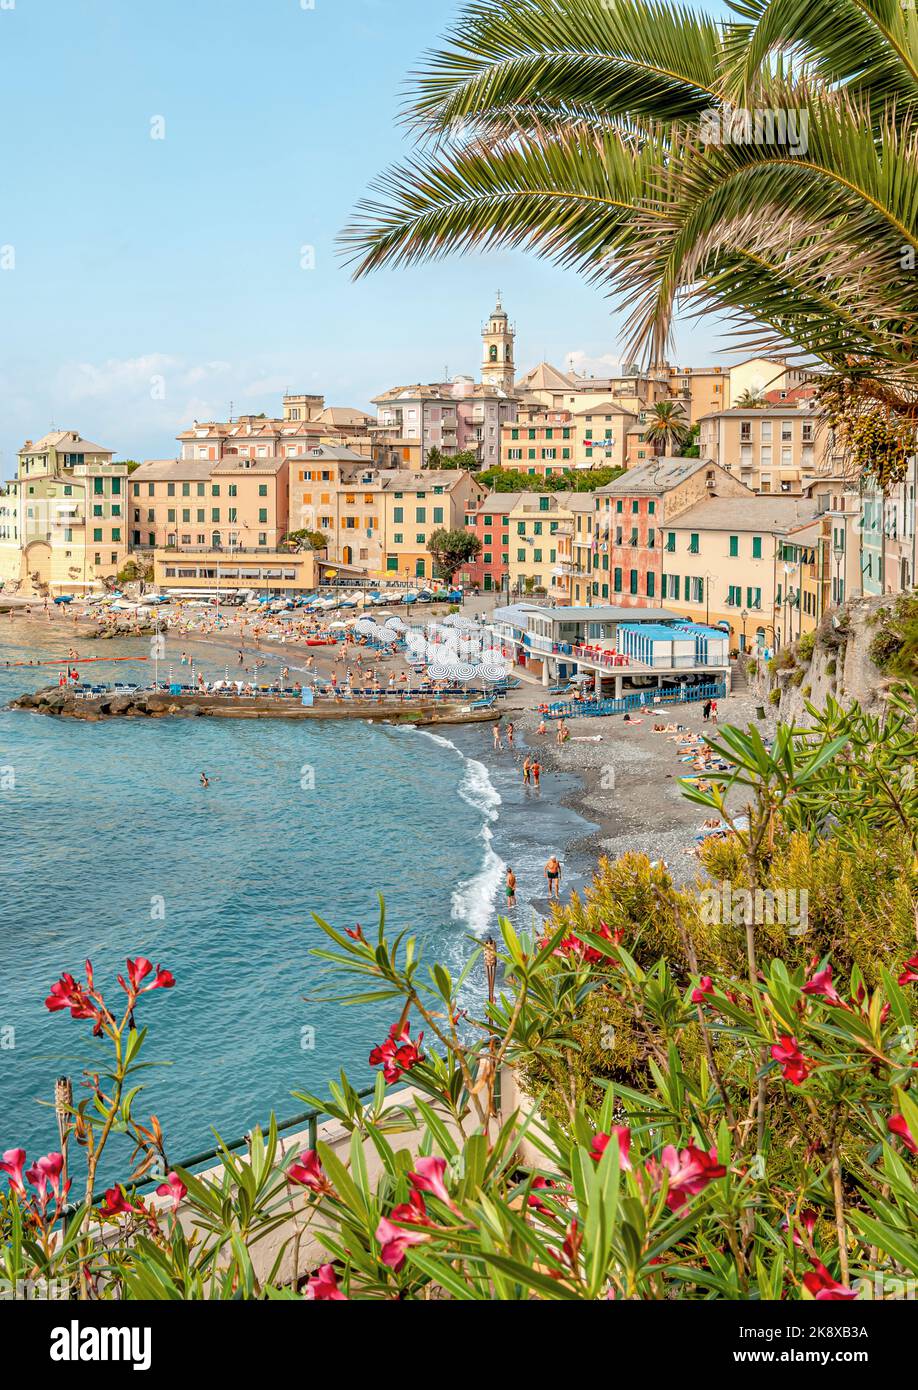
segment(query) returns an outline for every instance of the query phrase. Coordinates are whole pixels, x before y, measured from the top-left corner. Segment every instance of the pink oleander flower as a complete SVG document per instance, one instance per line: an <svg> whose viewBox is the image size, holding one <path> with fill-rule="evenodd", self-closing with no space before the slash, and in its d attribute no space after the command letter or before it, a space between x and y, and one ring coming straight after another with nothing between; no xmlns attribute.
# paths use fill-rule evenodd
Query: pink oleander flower
<svg viewBox="0 0 918 1390"><path fill-rule="evenodd" d="M537 1196L533 1195L535 1190L544 1190L554 1188L555 1184L549 1179L542 1176L537 1176L532 1180L530 1193L527 1198L527 1204L538 1212L543 1215L552 1215L551 1211Z"/></svg>
<svg viewBox="0 0 918 1390"><path fill-rule="evenodd" d="M803 1275L803 1284L817 1301L833 1301L852 1300L858 1297L857 1291L850 1289L834 1280L822 1263L810 1257L811 1262L814 1266L814 1271Z"/></svg>
<svg viewBox="0 0 918 1390"><path fill-rule="evenodd" d="M795 1085L802 1084L816 1065L801 1053L796 1038L790 1035L781 1035L770 1051L772 1058L779 1063L784 1079Z"/></svg>
<svg viewBox="0 0 918 1390"><path fill-rule="evenodd" d="M591 1148L590 1157L597 1162L601 1159L613 1135L618 1141L620 1170L630 1171L632 1166L629 1158L631 1134L629 1128L625 1126L615 1126L610 1133L600 1132L593 1137Z"/></svg>
<svg viewBox="0 0 918 1390"><path fill-rule="evenodd" d="M428 1193L436 1197L454 1211L458 1210L445 1185L444 1176L447 1162L442 1158L429 1156L416 1159L415 1170L408 1173L408 1181L418 1193Z"/></svg>
<svg viewBox="0 0 918 1390"><path fill-rule="evenodd" d="M713 996L714 992L714 988L712 980L710 976L703 976L700 981L698 986L693 989L691 996L691 1002L697 1004L703 1004L707 998Z"/></svg>
<svg viewBox="0 0 918 1390"><path fill-rule="evenodd" d="M711 1181L725 1176L726 1168L718 1162L715 1148L705 1153L692 1142L679 1152L671 1144L662 1150L660 1164L655 1159L647 1163L647 1172L656 1188L662 1187L664 1176L668 1176L668 1187L665 1201L670 1210L678 1210L688 1198L702 1191Z"/></svg>
<svg viewBox="0 0 918 1390"><path fill-rule="evenodd" d="M128 958L126 962L129 984L119 975L118 982L129 996L135 996L159 988L170 988L175 986L174 976L168 971L157 965L155 971L154 978L149 984L142 986L142 982L155 968L148 958L138 957L133 960Z"/></svg>
<svg viewBox="0 0 918 1390"><path fill-rule="evenodd" d="M794 1217L792 1223L785 1219L781 1224L781 1230L791 1229L793 1244L801 1249L805 1246L800 1234L801 1227L805 1232L811 1239L820 1214L813 1209L807 1208Z"/></svg>
<svg viewBox="0 0 918 1390"><path fill-rule="evenodd" d="M337 1278L333 1265L325 1264L319 1268L317 1274L308 1278L305 1299L313 1301L347 1301L346 1295L338 1288Z"/></svg>
<svg viewBox="0 0 918 1390"><path fill-rule="evenodd" d="M287 1180L292 1183L304 1186L317 1193L330 1193L334 1190L325 1175L317 1153L313 1150L304 1151L299 1155L298 1160L287 1169Z"/></svg>
<svg viewBox="0 0 918 1390"><path fill-rule="evenodd" d="M848 1007L837 992L832 982L832 966L828 964L820 971L816 972L803 987L803 994L822 998L829 1004L844 1007Z"/></svg>
<svg viewBox="0 0 918 1390"><path fill-rule="evenodd" d="M433 1226L433 1222L427 1212L423 1195L418 1190L412 1190L409 1196L408 1202L400 1204L393 1208L390 1214L391 1219L396 1225L419 1226Z"/></svg>
<svg viewBox="0 0 918 1390"><path fill-rule="evenodd" d="M99 1209L102 1216L111 1217L143 1210L128 1203L122 1188L117 1186L106 1189L103 1201Z"/></svg>
<svg viewBox="0 0 918 1390"><path fill-rule="evenodd" d="M397 1081L402 1073L409 1070L424 1059L419 1049L423 1038L423 1032L419 1034L416 1043L411 1041L408 1021L401 1024L395 1024L390 1027L389 1036L385 1042L373 1048L368 1059L371 1065L382 1065L385 1080L390 1083Z"/></svg>
<svg viewBox="0 0 918 1390"><path fill-rule="evenodd" d="M157 1195L172 1198L173 1211L177 1210L181 1202L187 1194L187 1188L174 1171L167 1175L165 1181L156 1188Z"/></svg>
<svg viewBox="0 0 918 1390"><path fill-rule="evenodd" d="M91 962L86 962L88 981L86 988L78 982L68 973L63 973L59 981L52 985L44 1004L50 1012L57 1012L68 1008L73 1019L91 1019L95 1022L94 1035L101 1033L102 1019L102 1010L92 999L89 992L92 988L92 971Z"/></svg>
<svg viewBox="0 0 918 1390"><path fill-rule="evenodd" d="M902 972L898 977L898 984L903 985L918 982L918 953L906 961Z"/></svg>
<svg viewBox="0 0 918 1390"><path fill-rule="evenodd" d="M893 1114L887 1121L887 1130L901 1139L909 1151L913 1154L918 1154L918 1145L915 1140L904 1117L900 1114Z"/></svg>
<svg viewBox="0 0 918 1390"><path fill-rule="evenodd" d="M427 1235L398 1228L385 1218L381 1218L376 1229L375 1236L381 1247L381 1261L397 1272L404 1263L407 1249L428 1239ZM397 1208L392 1213L393 1217L403 1209Z"/></svg>
<svg viewBox="0 0 918 1390"><path fill-rule="evenodd" d="M26 1151L22 1149L13 1149L3 1152L3 1159L0 1163L0 1171L7 1173L10 1188L21 1196L25 1196L25 1188L23 1180L23 1169L26 1158Z"/></svg>
<svg viewBox="0 0 918 1390"><path fill-rule="evenodd" d="M56 1209L62 1205L71 1187L71 1181L67 1180L62 1186L60 1181L64 1163L64 1159L62 1153L52 1153L36 1160L26 1172L25 1177L36 1188L38 1208L43 1218L46 1212L49 1201L53 1196Z"/></svg>

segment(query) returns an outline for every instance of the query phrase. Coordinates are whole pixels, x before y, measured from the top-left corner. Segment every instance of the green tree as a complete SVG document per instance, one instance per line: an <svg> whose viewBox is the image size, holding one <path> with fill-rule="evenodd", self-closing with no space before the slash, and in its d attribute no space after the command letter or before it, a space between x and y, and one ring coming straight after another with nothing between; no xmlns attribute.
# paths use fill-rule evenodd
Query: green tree
<svg viewBox="0 0 918 1390"><path fill-rule="evenodd" d="M681 404L673 401L660 401L651 406L644 434L645 439L653 445L654 451L658 456L674 454L687 438L689 430Z"/></svg>
<svg viewBox="0 0 918 1390"><path fill-rule="evenodd" d="M384 265L416 263L454 251L522 247L579 272L628 306L629 354L663 359L677 302L728 313L743 334L753 327L759 352L776 353L791 349L826 369L821 393L839 444L880 479L901 476L913 445L918 379L913 349L918 333L918 167L914 114L918 101L918 32L912 7L889 0L837 0L813 6L794 0L745 0L725 22L662 0L478 0L470 2L414 80L407 110L422 143L409 161L385 172L343 236L360 275Z"/></svg>
<svg viewBox="0 0 918 1390"><path fill-rule="evenodd" d="M306 529L301 529L293 532L288 532L284 539L283 544L291 544L300 549L311 549L317 551L327 549L328 543L328 537L321 531Z"/></svg>
<svg viewBox="0 0 918 1390"><path fill-rule="evenodd" d="M440 528L432 533L428 542L428 549L442 577L449 583L460 568L478 555L481 548L481 542L473 533L466 529L452 529Z"/></svg>

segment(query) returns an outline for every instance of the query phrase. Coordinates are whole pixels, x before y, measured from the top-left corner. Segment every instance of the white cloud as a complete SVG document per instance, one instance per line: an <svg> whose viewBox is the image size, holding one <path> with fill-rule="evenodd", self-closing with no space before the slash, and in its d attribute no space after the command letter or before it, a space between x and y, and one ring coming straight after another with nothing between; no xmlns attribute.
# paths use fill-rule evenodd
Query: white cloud
<svg viewBox="0 0 918 1390"><path fill-rule="evenodd" d="M581 349L571 351L565 355L563 370L573 372L579 375L603 377L620 375L624 360L622 356L609 353L597 355L593 355Z"/></svg>

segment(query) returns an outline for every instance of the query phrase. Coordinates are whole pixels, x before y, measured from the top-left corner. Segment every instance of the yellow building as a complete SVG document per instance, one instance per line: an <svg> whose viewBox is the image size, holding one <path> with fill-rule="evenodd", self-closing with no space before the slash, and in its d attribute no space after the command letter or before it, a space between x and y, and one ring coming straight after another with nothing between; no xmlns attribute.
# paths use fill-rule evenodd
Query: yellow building
<svg viewBox="0 0 918 1390"><path fill-rule="evenodd" d="M19 455L17 476L8 486L4 499L0 546L0 577L8 588L27 594L77 594L91 590L100 580L116 576L127 558L129 541L127 510L128 465L113 462L113 452L83 439L77 431L53 431L36 442L27 441Z"/></svg>
<svg viewBox="0 0 918 1390"><path fill-rule="evenodd" d="M380 573L390 578L429 579L433 577L433 561L427 548L431 534L438 529L464 529L468 504L485 496L485 490L464 470L396 470L382 474L383 536L383 562Z"/></svg>
<svg viewBox="0 0 918 1390"><path fill-rule="evenodd" d="M817 506L807 498L755 496L746 498L720 497L706 499L663 524L662 603L667 607L698 622L727 625L731 635L731 648L780 647L797 636L802 630L797 596L800 588L800 562L790 555L795 546L808 555L812 548L806 541L807 529L817 516Z"/></svg>
<svg viewBox="0 0 918 1390"><path fill-rule="evenodd" d="M169 549L156 549L153 555L155 584L164 590L210 593L231 590L252 590L272 593L285 590L296 592L315 588L320 580L321 562L314 551L293 552L241 547L233 551L208 549L184 553Z"/></svg>
<svg viewBox="0 0 918 1390"><path fill-rule="evenodd" d="M525 492L519 495L508 514L507 550L508 560L507 568L510 592L516 594L543 592L560 602L570 602L570 573L566 563L570 558L574 526L574 514L565 504L570 494Z"/></svg>
<svg viewBox="0 0 918 1390"><path fill-rule="evenodd" d="M804 402L801 406L733 408L703 417L700 422L699 446L701 454L714 460L755 491L776 494L800 493L820 476L834 475L838 467L831 433L821 411Z"/></svg>
<svg viewBox="0 0 918 1390"><path fill-rule="evenodd" d="M375 468L369 459L348 448L319 446L290 461L289 530L320 530L328 539L327 558L346 567L354 567L369 573L379 572L383 562L384 511L382 481L386 475Z"/></svg>

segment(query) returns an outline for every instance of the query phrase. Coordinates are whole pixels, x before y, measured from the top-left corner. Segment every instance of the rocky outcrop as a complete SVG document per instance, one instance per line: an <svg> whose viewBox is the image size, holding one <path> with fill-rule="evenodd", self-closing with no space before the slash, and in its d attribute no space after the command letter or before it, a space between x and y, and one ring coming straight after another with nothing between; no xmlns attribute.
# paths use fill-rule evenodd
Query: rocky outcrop
<svg viewBox="0 0 918 1390"><path fill-rule="evenodd" d="M918 594L854 599L826 615L816 632L804 635L791 647L784 649L767 663L759 661L749 673L753 689L763 702L775 707L780 721L806 727L813 721L806 707L808 702L822 710L830 697L846 708L856 703L867 712L881 713L890 689L904 677L918 681L918 669L911 672L908 652L909 626L918 621Z"/></svg>
<svg viewBox="0 0 918 1390"><path fill-rule="evenodd" d="M10 708L91 722L115 717L152 718L175 716L186 718L206 717L308 719L347 719L380 720L392 723L423 724L486 722L500 717L499 712L487 710L472 711L458 704L442 703L407 705L370 702L322 703L309 707L301 705L295 699L260 695L237 700L233 697L201 694L175 695L155 692L109 693L89 697L77 696L73 690L49 686L30 694L25 694L12 702Z"/></svg>

